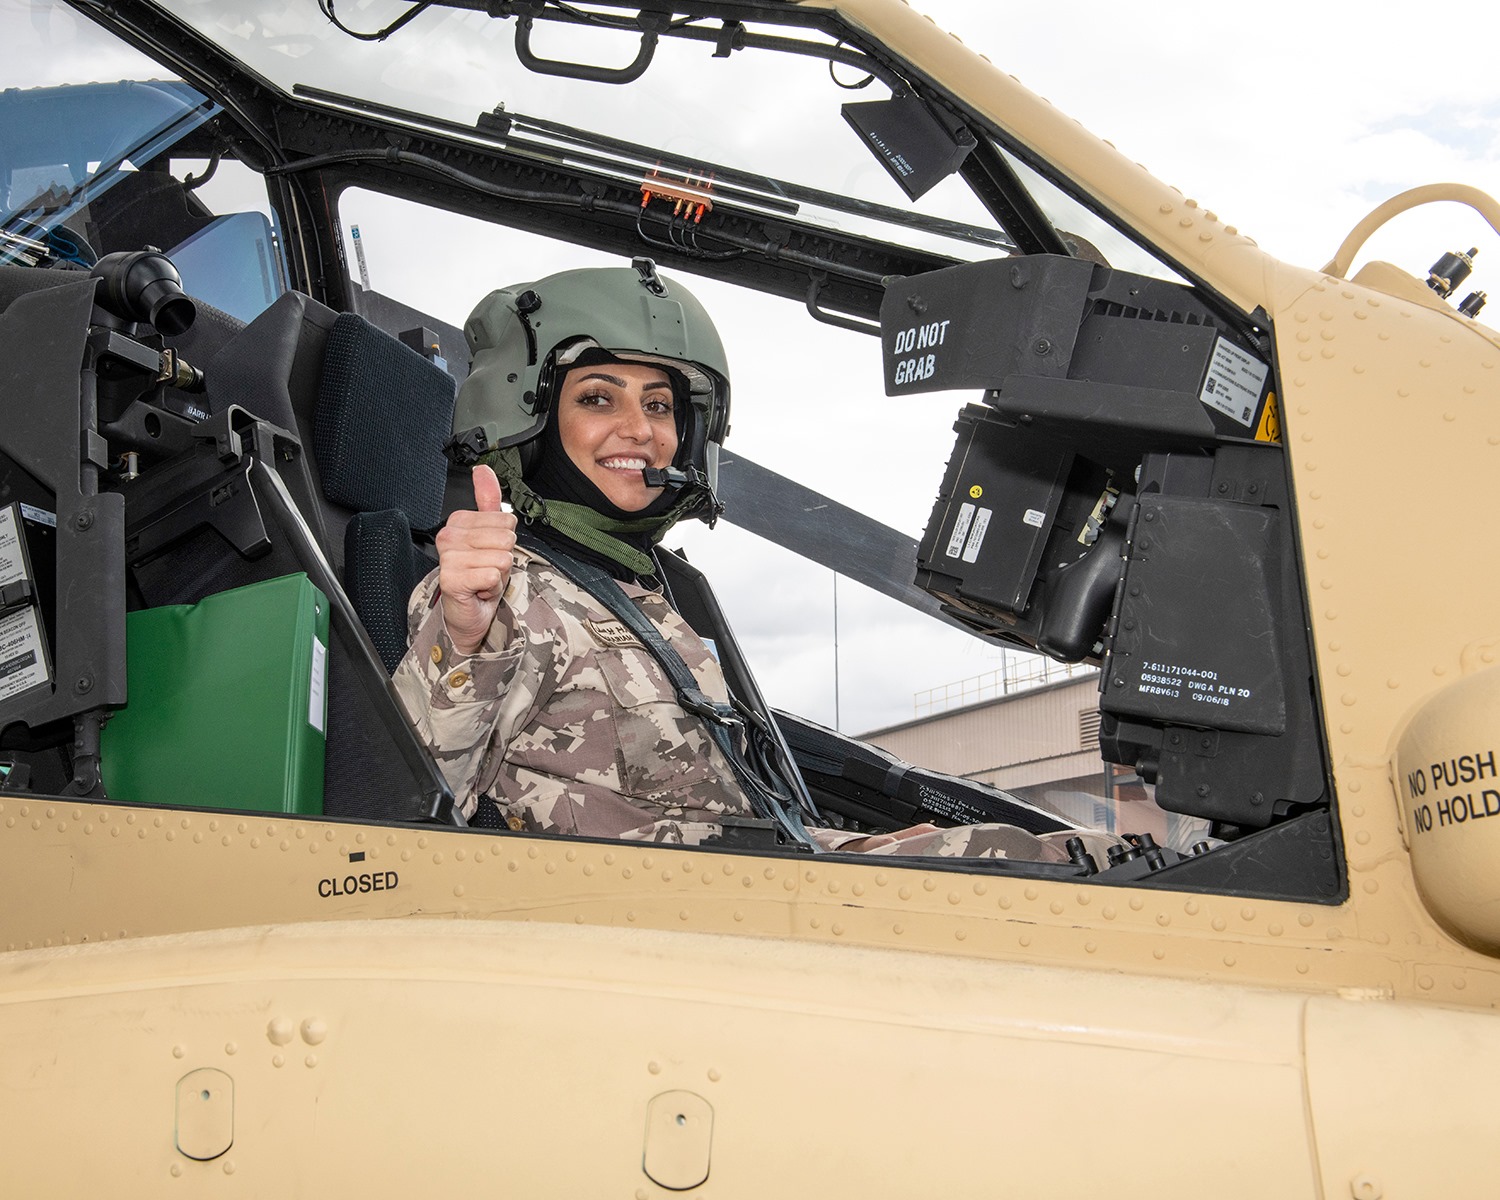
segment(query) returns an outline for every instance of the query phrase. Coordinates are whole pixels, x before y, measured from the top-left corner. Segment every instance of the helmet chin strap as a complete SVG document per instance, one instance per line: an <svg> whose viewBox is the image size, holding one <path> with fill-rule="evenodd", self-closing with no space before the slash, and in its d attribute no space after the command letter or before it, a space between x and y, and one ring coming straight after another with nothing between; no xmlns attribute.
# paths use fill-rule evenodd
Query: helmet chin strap
<svg viewBox="0 0 1500 1200"><path fill-rule="evenodd" d="M653 576L658 568L651 556L620 540L613 533L647 533L652 546L656 545L684 513L702 502L695 489L688 488L666 513L632 520L620 520L603 515L588 506L539 496L522 477L519 447L508 447L485 454L480 460L494 469L515 512L528 522L544 524L615 562L637 577Z"/></svg>

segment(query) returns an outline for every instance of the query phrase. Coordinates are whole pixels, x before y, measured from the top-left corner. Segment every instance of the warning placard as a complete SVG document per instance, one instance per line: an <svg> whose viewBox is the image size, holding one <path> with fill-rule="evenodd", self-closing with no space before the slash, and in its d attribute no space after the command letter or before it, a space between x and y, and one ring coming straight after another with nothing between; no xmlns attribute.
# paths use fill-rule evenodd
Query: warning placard
<svg viewBox="0 0 1500 1200"><path fill-rule="evenodd" d="M0 587L29 578L22 535L15 504L0 508Z"/></svg>
<svg viewBox="0 0 1500 1200"><path fill-rule="evenodd" d="M4 700L38 685L49 683L51 678L45 645L34 608L29 605L0 619L0 700Z"/></svg>
<svg viewBox="0 0 1500 1200"><path fill-rule="evenodd" d="M1270 366L1220 336L1216 341L1200 397L1201 402L1248 428L1254 425L1259 403Z"/></svg>

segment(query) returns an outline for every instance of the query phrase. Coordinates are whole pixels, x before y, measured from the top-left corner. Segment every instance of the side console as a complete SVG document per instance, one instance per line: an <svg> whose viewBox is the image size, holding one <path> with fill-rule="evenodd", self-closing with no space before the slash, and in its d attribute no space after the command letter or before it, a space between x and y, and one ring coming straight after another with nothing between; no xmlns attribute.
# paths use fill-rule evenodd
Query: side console
<svg viewBox="0 0 1500 1200"><path fill-rule="evenodd" d="M214 402L214 382L177 357L163 339L192 324L195 309L164 256L145 252L107 257L93 273L2 269L0 292L13 296L0 316L0 559L6 559L7 533L16 570L0 578L0 619L32 633L8 673L0 663L0 790L106 798L106 783L101 767L101 732L113 713L132 703L126 651L127 611L178 605L286 575L305 575L327 604L326 672L320 659L312 690L328 686L326 775L321 811L331 815L457 823L451 792L403 717L382 665L305 515L310 502L298 436L232 403ZM170 789L153 799L199 807L216 803L199 788L179 796Z"/></svg>
<svg viewBox="0 0 1500 1200"><path fill-rule="evenodd" d="M1210 309L1189 288L1073 259L1039 255L958 266L891 284L881 311L887 391L894 396L971 387L985 394L957 417L957 441L918 553L917 583L978 634L1065 660L1100 664L1101 749L1106 760L1135 767L1165 809L1211 819L1218 835L1230 840L1326 809L1329 803L1285 456L1281 447L1267 337Z"/></svg>

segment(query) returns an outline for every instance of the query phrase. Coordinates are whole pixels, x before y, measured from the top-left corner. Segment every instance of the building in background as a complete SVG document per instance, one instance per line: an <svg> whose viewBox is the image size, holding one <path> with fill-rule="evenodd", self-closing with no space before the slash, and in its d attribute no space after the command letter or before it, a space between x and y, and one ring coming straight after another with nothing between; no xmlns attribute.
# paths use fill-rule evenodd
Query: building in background
<svg viewBox="0 0 1500 1200"><path fill-rule="evenodd" d="M1208 822L1164 811L1154 803L1153 790L1130 767L1103 762L1099 750L1098 671L1093 668L1061 665L1017 654L998 671L916 695L917 718L859 736L907 762L994 786L1075 822L1122 835L1150 833L1159 844L1184 851L1207 835Z"/></svg>

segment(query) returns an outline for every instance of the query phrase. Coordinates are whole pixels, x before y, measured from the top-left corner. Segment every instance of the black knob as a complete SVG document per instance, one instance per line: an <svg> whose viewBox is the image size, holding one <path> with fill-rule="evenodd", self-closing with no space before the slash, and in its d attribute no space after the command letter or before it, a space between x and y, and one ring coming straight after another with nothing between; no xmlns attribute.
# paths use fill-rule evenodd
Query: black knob
<svg viewBox="0 0 1500 1200"><path fill-rule="evenodd" d="M1445 299L1469 276L1473 267L1472 259L1478 252L1478 248L1471 248L1467 254L1452 252L1445 253L1430 269L1427 285Z"/></svg>
<svg viewBox="0 0 1500 1200"><path fill-rule="evenodd" d="M1083 868L1083 874L1087 876L1097 873L1098 868L1096 862L1088 852L1081 838L1073 837L1066 841L1065 846L1072 863Z"/></svg>

